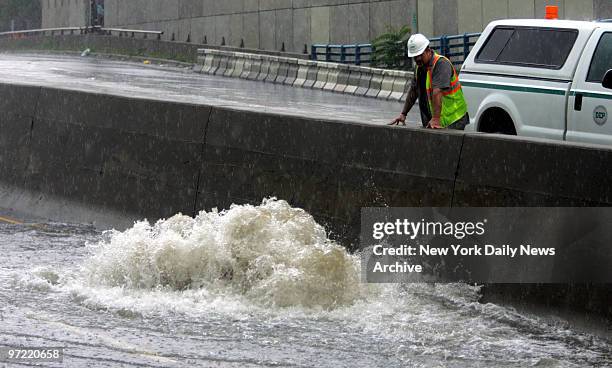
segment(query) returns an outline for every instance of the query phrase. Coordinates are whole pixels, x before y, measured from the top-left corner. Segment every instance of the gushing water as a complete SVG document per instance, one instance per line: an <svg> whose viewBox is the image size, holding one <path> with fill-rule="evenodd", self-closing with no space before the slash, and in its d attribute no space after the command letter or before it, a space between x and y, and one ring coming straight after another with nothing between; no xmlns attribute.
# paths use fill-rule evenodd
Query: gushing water
<svg viewBox="0 0 612 368"><path fill-rule="evenodd" d="M607 366L612 364L610 341L570 329L563 320L547 321L499 305L479 303L479 287L462 284L369 285L360 282L359 258L327 238L325 230L308 213L281 200L267 199L260 206L240 205L225 211L200 212L194 219L180 214L153 224L141 220L125 232L111 231L100 234L88 228L54 224L34 228L0 225L0 241L5 257L0 259L0 345L65 346L68 354L63 366L111 366L116 364L147 366L244 366L425 367L520 367L531 366L560 367Z"/></svg>
<svg viewBox="0 0 612 368"><path fill-rule="evenodd" d="M125 232L111 231L105 240L95 246L96 254L84 264L83 271L88 284L135 289L191 290L204 288L210 292L220 294L239 294L259 305L282 307L296 306L330 308L349 305L364 296L365 286L360 283L358 259L327 238L324 229L305 211L289 206L287 202L270 199L257 206L234 206L226 212L201 212L196 218L180 215L158 222L152 226L146 222L139 222Z"/></svg>

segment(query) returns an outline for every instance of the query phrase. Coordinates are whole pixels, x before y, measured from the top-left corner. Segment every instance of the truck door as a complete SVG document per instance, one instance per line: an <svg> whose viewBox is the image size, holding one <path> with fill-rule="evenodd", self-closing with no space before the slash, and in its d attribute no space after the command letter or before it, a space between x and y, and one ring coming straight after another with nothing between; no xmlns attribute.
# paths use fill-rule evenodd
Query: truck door
<svg viewBox="0 0 612 368"><path fill-rule="evenodd" d="M588 142L612 146L612 98L612 90L604 88L601 83L606 70L612 69L612 30L608 29L597 29L593 34L589 43L585 48L582 59L577 68L568 103L568 126L566 134L566 141Z"/></svg>

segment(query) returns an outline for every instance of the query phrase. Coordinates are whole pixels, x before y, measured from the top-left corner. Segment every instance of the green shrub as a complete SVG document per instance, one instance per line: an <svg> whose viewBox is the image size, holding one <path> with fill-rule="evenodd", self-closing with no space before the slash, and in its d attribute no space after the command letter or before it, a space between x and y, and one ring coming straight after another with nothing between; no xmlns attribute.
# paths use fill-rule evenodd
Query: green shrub
<svg viewBox="0 0 612 368"><path fill-rule="evenodd" d="M373 50L371 66L389 69L402 69L400 70L410 69L412 65L411 61L406 57L406 44L411 32L411 28L407 26L404 26L398 29L393 27L387 27L387 32L375 38L372 42Z"/></svg>

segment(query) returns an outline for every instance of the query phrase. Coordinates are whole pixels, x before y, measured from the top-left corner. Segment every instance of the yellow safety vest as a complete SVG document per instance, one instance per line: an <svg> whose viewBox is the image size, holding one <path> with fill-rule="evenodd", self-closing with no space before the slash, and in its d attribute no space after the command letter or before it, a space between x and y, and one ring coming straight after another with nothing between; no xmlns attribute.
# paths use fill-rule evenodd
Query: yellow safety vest
<svg viewBox="0 0 612 368"><path fill-rule="evenodd" d="M458 76L454 67L451 62L451 67L453 71L453 76L451 80L449 91L443 91L442 106L440 121L440 125L445 128L462 118L467 112L467 107L461 87ZM427 68L426 89L428 98L428 104L430 113L433 117L433 101L432 72L439 60L443 58L450 62L447 58L434 52L433 61L430 67Z"/></svg>

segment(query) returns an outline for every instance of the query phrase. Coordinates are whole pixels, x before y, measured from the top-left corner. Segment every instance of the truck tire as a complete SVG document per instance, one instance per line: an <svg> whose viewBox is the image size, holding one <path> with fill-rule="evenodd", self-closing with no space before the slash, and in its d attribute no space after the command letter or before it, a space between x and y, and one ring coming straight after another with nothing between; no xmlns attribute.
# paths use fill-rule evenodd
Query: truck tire
<svg viewBox="0 0 612 368"><path fill-rule="evenodd" d="M511 135L517 135L516 129L514 123L509 115L506 111L501 108L490 108L485 112L480 120L478 127L479 132L489 133L493 133Z"/></svg>

